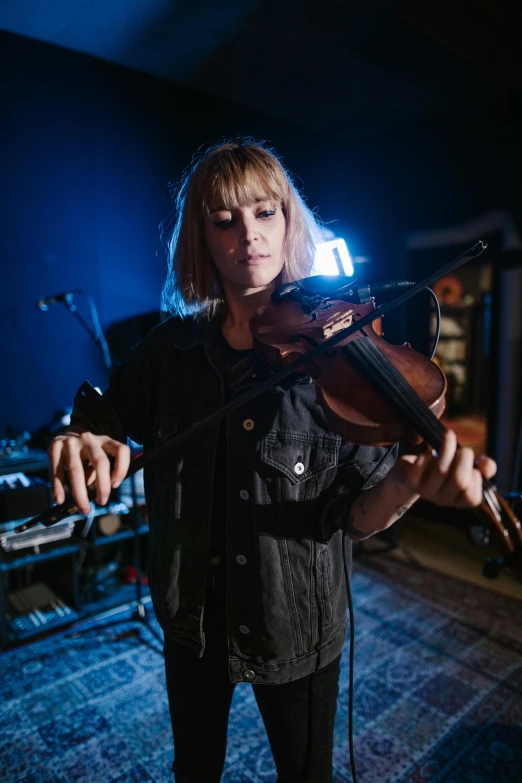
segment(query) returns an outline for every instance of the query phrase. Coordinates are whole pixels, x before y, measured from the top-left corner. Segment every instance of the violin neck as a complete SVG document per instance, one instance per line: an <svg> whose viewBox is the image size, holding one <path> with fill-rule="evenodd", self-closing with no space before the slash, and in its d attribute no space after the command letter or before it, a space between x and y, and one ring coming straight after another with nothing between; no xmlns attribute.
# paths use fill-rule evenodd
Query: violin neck
<svg viewBox="0 0 522 783"><path fill-rule="evenodd" d="M403 376L376 345L373 341L363 334L360 338L352 340L342 349L346 357L353 366L366 377L383 396L431 447L438 450L441 445L443 436L446 430L444 426Z"/></svg>

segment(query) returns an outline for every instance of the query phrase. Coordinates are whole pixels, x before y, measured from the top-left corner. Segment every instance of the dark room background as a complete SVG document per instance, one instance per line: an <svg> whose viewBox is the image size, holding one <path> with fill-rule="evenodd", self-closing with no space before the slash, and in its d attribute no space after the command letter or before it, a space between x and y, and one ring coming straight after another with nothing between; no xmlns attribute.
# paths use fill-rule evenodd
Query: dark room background
<svg viewBox="0 0 522 783"><path fill-rule="evenodd" d="M0 288L1 333L0 358L4 380L0 387L0 432L36 431L49 425L59 411L70 406L76 389L85 378L102 388L108 380L101 352L70 313L60 303L42 313L35 301L52 293L82 289L94 298L104 330L136 315L157 312L166 263L158 227L170 212L169 183L176 182L198 146L238 133L271 141L307 196L308 202L338 235L345 237L352 255L371 259L358 268L359 281L420 277L432 268L408 269L407 235L459 223L496 209L508 212L521 227L519 95L466 63L459 63L459 79L466 92L441 106L440 112L411 122L344 125L330 121L335 107L322 103L320 74L312 82L306 112L331 116L329 122L306 124L297 116L294 123L190 87L163 80L86 55L10 33L0 32L2 73L0 129L3 157L1 228L2 284ZM385 324L390 341L413 340L404 313ZM495 261L498 267L520 265L520 250L505 253L499 240ZM80 313L89 321L87 302L80 294L74 299Z"/></svg>

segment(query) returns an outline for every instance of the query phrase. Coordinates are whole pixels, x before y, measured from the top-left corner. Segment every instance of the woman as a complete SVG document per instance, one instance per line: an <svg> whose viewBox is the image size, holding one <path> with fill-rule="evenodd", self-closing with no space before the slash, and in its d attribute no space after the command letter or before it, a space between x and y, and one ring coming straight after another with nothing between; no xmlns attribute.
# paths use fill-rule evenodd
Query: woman
<svg viewBox="0 0 522 783"><path fill-rule="evenodd" d="M383 448L354 446L329 431L309 378L298 372L177 448L167 450L144 471L150 526L148 574L154 608L165 635L166 676L175 747L174 773L177 783L218 783L225 759L228 714L235 682L251 682L268 734L281 783L325 783L332 780L332 746L340 657L346 633L346 592L343 568L343 546L350 553L350 539L360 540L391 526L419 497L446 506L469 507L480 503L482 476L492 477L496 464L485 456L474 469L471 449L457 449L454 432L447 433L439 453L382 460ZM125 476L129 463L128 436L149 450L257 383L272 370L253 351L249 319L279 284L308 276L319 230L276 155L261 145L245 140L212 147L187 172L177 197L177 219L170 243L170 270L163 297L177 315L153 330L114 375L100 405L91 408L80 395L75 402L71 430L54 440L50 448L55 501L63 502L65 470L77 503L84 514L90 508L85 484L96 480L97 502L103 505Z"/></svg>

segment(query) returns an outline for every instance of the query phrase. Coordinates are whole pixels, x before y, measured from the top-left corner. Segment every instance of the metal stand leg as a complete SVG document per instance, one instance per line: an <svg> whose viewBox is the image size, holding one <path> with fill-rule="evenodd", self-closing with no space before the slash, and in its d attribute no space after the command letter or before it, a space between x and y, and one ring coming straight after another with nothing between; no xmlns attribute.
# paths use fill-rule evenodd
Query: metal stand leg
<svg viewBox="0 0 522 783"><path fill-rule="evenodd" d="M147 608L143 597L142 582L142 572L140 564L140 539L139 530L141 518L137 498L135 474L130 477L131 485L132 507L130 512L132 520L133 532L133 565L136 576L136 594L132 605L133 610L130 618L115 620L111 622L103 622L103 619L117 612L122 612L123 606L117 607L101 614L92 616L89 626L80 630L71 632L68 636L79 636L91 629L93 624L103 623L102 628L106 629L132 622L136 622L145 627L150 634L160 643L160 649L143 638L138 628L123 632L117 639L136 637L138 641L163 656L163 638L147 623Z"/></svg>

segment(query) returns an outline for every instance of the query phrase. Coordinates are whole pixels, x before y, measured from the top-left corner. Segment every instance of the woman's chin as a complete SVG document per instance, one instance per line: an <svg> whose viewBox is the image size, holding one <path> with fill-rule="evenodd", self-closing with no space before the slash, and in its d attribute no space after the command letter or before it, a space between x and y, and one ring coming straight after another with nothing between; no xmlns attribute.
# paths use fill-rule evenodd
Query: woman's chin
<svg viewBox="0 0 522 783"><path fill-rule="evenodd" d="M242 288L246 290L261 290L273 287L274 282L280 272L278 271L256 269L250 267L243 272L243 273L236 276L234 281L230 281L236 287Z"/></svg>

